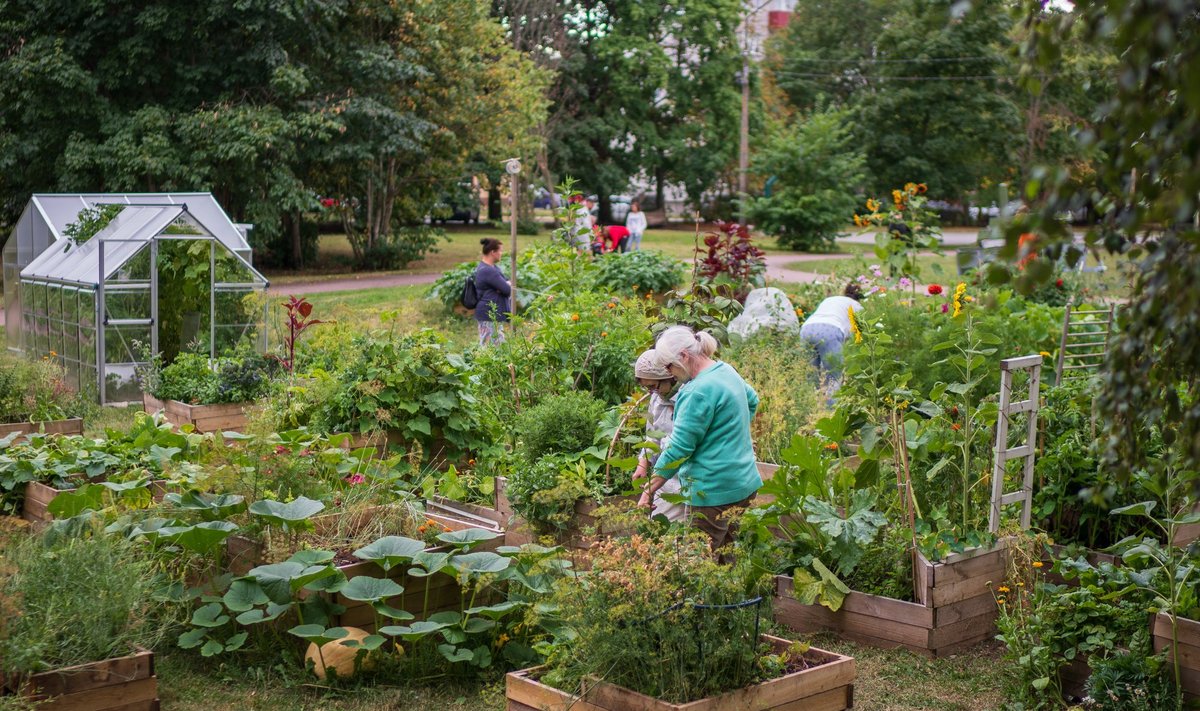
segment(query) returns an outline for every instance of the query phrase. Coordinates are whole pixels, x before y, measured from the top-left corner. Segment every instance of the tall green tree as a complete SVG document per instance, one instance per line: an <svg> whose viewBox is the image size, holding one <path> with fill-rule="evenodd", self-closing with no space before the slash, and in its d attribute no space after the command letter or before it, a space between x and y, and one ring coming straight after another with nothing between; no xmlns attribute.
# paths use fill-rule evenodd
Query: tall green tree
<svg viewBox="0 0 1200 711"><path fill-rule="evenodd" d="M611 220L609 194L623 191L633 175L644 174L686 184L695 200L720 182L721 171L734 157L740 105L734 76L741 63L736 33L742 6L735 0L673 0L662 3L646 3L635 0L507 0L496 4L514 44L558 73L548 95L552 103L545 128L547 147L542 163L544 180L552 184L566 174L579 178L584 190L598 194L602 220Z"/></svg>
<svg viewBox="0 0 1200 711"><path fill-rule="evenodd" d="M1037 2L1024 3L1026 34L1022 54L1028 77L1052 71L1062 60L1062 48L1073 32L1080 32L1084 42L1108 44L1117 58L1114 95L1097 107L1092 130L1079 133L1082 149L1104 152L1094 179L1081 186L1068 165L1045 165L1025 185L1023 194L1036 208L1014 220L1005 232L1007 257L1015 258L1020 233L1035 232L1051 254L1079 253L1080 247L1058 214L1091 202L1104 218L1086 234L1086 245L1124 253L1138 261L1138 276L1132 301L1121 310L1122 317L1104 372L1104 401L1099 409L1107 418L1106 451L1120 477L1145 465L1163 477L1200 467L1200 293L1195 279L1200 270L1200 16L1194 4L1162 0L1079 0L1071 13L1049 13ZM996 281L1013 278L1025 290L1052 275L1052 260L1038 258L1020 272L997 264L988 275ZM1146 439L1157 429L1166 445L1166 457L1149 459Z"/></svg>
<svg viewBox="0 0 1200 711"><path fill-rule="evenodd" d="M911 181L928 183L930 197L958 201L988 182L1000 182L1012 177L1013 150L1019 143L1021 128L1019 108L1011 96L1014 75L1005 56L1011 20L1001 0L904 0L895 5L877 39L872 73L855 96L855 120L876 191L885 191Z"/></svg>
<svg viewBox="0 0 1200 711"><path fill-rule="evenodd" d="M131 4L100 0L91 2L0 0L0 206L10 221L33 191L211 190L234 219L255 223L252 239L262 257L295 262L301 253L300 214L317 207L318 195L339 194L356 209L355 234L384 235L400 220L423 215L436 183L461 179L468 157L480 154L493 158L512 150L531 152L531 129L541 118L545 77L507 44L486 0L364 0L320 0Z"/></svg>

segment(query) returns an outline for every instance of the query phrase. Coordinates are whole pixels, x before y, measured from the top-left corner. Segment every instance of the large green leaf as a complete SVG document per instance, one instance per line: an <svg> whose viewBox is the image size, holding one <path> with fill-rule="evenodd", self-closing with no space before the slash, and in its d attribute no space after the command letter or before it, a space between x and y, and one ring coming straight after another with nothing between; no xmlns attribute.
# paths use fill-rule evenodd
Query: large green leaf
<svg viewBox="0 0 1200 711"><path fill-rule="evenodd" d="M340 594L348 599L366 602L373 602L387 599L402 594L405 588L389 578L376 578L368 576L358 576L353 578L341 589Z"/></svg>
<svg viewBox="0 0 1200 711"><path fill-rule="evenodd" d="M176 543L187 550L202 554L208 554L212 552L234 532L238 530L238 526L232 522L224 521L207 521L190 526L162 528L158 532L159 537Z"/></svg>
<svg viewBox="0 0 1200 711"><path fill-rule="evenodd" d="M269 599L257 582L250 579L241 578L233 581L222 599L226 607L233 612L242 612L247 611L258 605L267 604Z"/></svg>
<svg viewBox="0 0 1200 711"><path fill-rule="evenodd" d="M466 548L474 544L493 540L503 535L497 532L479 528L469 528L464 530L442 533L437 536L437 540L454 546L460 548Z"/></svg>
<svg viewBox="0 0 1200 711"><path fill-rule="evenodd" d="M451 626L451 623L422 620L406 626L386 626L379 629L380 633L387 636L400 637L408 642L416 641L433 633Z"/></svg>
<svg viewBox="0 0 1200 711"><path fill-rule="evenodd" d="M270 500L258 500L249 506L249 513L263 518L273 525L279 526L287 530L300 527L312 517L324 509L325 505L321 502L301 496L290 502L286 503Z"/></svg>
<svg viewBox="0 0 1200 711"><path fill-rule="evenodd" d="M59 492L48 505L48 512L56 518L70 518L78 515L86 510L98 510L102 508L104 487L93 484L85 484L77 489Z"/></svg>
<svg viewBox="0 0 1200 711"><path fill-rule="evenodd" d="M454 569L450 564L452 553L423 551L412 558L413 565L418 566L407 570L408 574L418 577L426 577L444 571L453 573Z"/></svg>
<svg viewBox="0 0 1200 711"><path fill-rule="evenodd" d="M338 571L331 565L306 566L296 562L285 562L256 567L249 572L248 576L254 579L272 601L281 604L290 604L294 594L307 584L325 577L336 575Z"/></svg>
<svg viewBox="0 0 1200 711"><path fill-rule="evenodd" d="M478 575L488 573L498 573L508 568L512 561L511 559L492 552L481 552L461 554L453 557L450 563L457 569L473 575Z"/></svg>
<svg viewBox="0 0 1200 711"><path fill-rule="evenodd" d="M245 510L245 501L243 496L235 494L222 494L218 495L208 494L192 490L183 494L169 493L164 496L165 501L183 510L198 512L201 518L205 520L214 520L223 519Z"/></svg>
<svg viewBox="0 0 1200 711"><path fill-rule="evenodd" d="M374 562L386 571L397 565L411 560L425 549L425 543L410 538L399 536L385 536L368 545L353 552L354 556L360 559Z"/></svg>

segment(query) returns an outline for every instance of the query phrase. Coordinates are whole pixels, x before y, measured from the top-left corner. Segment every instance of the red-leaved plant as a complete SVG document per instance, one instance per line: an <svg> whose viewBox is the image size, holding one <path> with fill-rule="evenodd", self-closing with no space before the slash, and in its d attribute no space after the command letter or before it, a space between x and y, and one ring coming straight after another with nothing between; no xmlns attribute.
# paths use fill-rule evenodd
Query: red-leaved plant
<svg viewBox="0 0 1200 711"><path fill-rule="evenodd" d="M697 276L704 281L717 285L730 285L734 298L743 303L752 289L763 285L766 270L765 253L753 244L749 225L720 221L716 223L717 231L707 233L703 239L703 246L697 245Z"/></svg>
<svg viewBox="0 0 1200 711"><path fill-rule="evenodd" d="M288 331L284 338L284 345L286 352L286 357L270 356L282 364L289 374L293 372L295 357L295 345L300 335L309 327L326 322L321 320L310 318L314 307L304 296L298 299L294 296L289 296L288 301L282 303L287 312L287 323Z"/></svg>

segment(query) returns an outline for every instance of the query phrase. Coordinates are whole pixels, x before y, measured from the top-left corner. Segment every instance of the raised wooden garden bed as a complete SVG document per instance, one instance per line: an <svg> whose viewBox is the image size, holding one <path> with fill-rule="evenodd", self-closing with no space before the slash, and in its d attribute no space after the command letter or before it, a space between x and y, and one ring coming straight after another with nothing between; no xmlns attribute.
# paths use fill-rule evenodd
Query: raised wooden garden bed
<svg viewBox="0 0 1200 711"><path fill-rule="evenodd" d="M1187 704L1193 704L1200 696L1200 621L1179 617L1176 619L1178 636L1178 651L1180 667L1180 681ZM1173 671L1172 630L1170 614L1158 613L1151 618L1153 648L1156 653L1166 650L1168 659L1167 668Z"/></svg>
<svg viewBox="0 0 1200 711"><path fill-rule="evenodd" d="M836 613L820 605L805 605L794 599L792 578L776 576L775 620L799 632L832 631L847 639L871 646L886 648L902 647L927 656L939 657L955 653L991 638L996 634L997 605L992 590L1005 579L1009 542L1004 540L996 547L957 554L940 563L931 563L918 554L915 569L917 602L910 602L852 591Z"/></svg>
<svg viewBox="0 0 1200 711"><path fill-rule="evenodd" d="M38 711L157 711L159 707L157 683L152 652L143 650L132 655L38 673L18 680L11 680L8 691L20 694L38 702Z"/></svg>
<svg viewBox="0 0 1200 711"><path fill-rule="evenodd" d="M68 491L73 491L75 488L58 489L39 482L27 482L21 518L34 524L46 524L55 519L48 510L49 503L59 494ZM161 501L167 491L167 480L156 480L150 482L151 495L154 501Z"/></svg>
<svg viewBox="0 0 1200 711"><path fill-rule="evenodd" d="M683 704L676 704L658 700L630 690L601 681L585 686L579 695L567 693L541 683L538 679L544 668L538 667L510 673L506 677L507 711L724 711L745 710L762 711L792 709L808 711L839 711L853 707L853 686L855 679L855 663L852 658L811 647L804 655L807 660L822 662L820 665L717 696ZM779 653L792 643L780 638L762 635Z"/></svg>
<svg viewBox="0 0 1200 711"><path fill-rule="evenodd" d="M143 394L144 411L152 414L161 410L167 422L177 427L192 425L197 432L213 432L234 431L239 432L244 429L247 423L245 409L254 403L243 403L204 405L193 405L173 400L162 401L148 394Z"/></svg>
<svg viewBox="0 0 1200 711"><path fill-rule="evenodd" d="M474 504L456 501L441 496L436 496L426 501L425 516L429 519L454 531L463 530L470 528L479 528L503 534L505 533L505 519L497 510Z"/></svg>
<svg viewBox="0 0 1200 711"><path fill-rule="evenodd" d="M5 424L0 424L0 439L15 433L26 435L42 434L49 435L83 435L83 420L79 418L38 422L29 422Z"/></svg>
<svg viewBox="0 0 1200 711"><path fill-rule="evenodd" d="M1043 555L1042 561L1045 565L1044 570L1045 581L1059 585L1067 585L1076 588L1080 583L1077 578L1068 581L1060 575L1050 570L1057 559L1061 558L1066 550L1065 546L1054 544L1049 546L1049 552ZM1103 563L1108 563L1115 566L1123 565L1120 556L1104 553L1087 549L1085 556L1086 561L1093 566L1098 566Z"/></svg>

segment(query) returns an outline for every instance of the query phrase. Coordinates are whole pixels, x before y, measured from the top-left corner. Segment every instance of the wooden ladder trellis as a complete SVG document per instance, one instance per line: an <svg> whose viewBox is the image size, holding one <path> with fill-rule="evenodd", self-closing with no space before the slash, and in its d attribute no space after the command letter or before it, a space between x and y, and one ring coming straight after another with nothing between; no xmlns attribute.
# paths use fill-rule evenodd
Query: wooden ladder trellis
<svg viewBox="0 0 1200 711"><path fill-rule="evenodd" d="M991 508L989 516L989 531L994 534L999 532L1001 510L1003 506L1016 503L1022 503L1021 527L1027 530L1031 524L1031 511L1040 381L1040 373L1043 362L1041 354L1001 360L1001 381L999 399L999 414L996 432L995 459L992 474L992 487ZM1028 412L1025 443L1014 447L1008 447L1010 416ZM1015 459L1023 459L1022 487L1017 491L1006 493L1004 487L1007 463ZM1016 371L1028 371L1028 398L1016 402L1012 400L1013 376Z"/></svg>
<svg viewBox="0 0 1200 711"><path fill-rule="evenodd" d="M1115 319L1115 305L1107 309L1083 310L1073 310L1072 305L1068 304L1065 311L1063 326L1056 366L1055 386L1061 385L1064 380L1089 376L1091 371L1098 370L1107 356L1109 339ZM1104 316L1102 320L1092 319L1097 316ZM1101 326L1104 330L1097 330L1095 326Z"/></svg>

